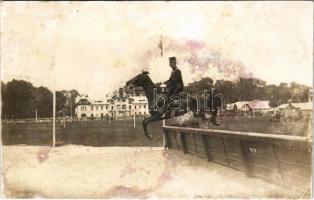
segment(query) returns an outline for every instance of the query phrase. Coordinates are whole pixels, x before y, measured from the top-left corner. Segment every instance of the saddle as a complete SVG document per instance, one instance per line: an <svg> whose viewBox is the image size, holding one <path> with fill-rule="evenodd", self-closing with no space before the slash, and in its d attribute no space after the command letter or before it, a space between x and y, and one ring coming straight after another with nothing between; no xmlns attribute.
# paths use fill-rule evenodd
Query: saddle
<svg viewBox="0 0 314 200"><path fill-rule="evenodd" d="M163 92L157 96L158 100L155 99L153 104L151 105L150 109L150 113L153 114L157 112L161 115L170 113L170 112L172 109L171 108L176 108L180 106L180 103L182 106L182 101L186 98L186 94L182 92L178 94L170 94L167 92ZM170 106L169 106L171 103L171 107Z"/></svg>

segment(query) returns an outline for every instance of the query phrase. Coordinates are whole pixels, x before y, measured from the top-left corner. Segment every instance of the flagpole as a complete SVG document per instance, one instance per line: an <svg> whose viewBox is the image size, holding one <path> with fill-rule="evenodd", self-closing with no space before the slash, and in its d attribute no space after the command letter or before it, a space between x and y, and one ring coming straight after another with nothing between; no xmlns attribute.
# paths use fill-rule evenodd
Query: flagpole
<svg viewBox="0 0 314 200"><path fill-rule="evenodd" d="M163 56L163 52L162 39L162 35L161 33L159 46L160 50L160 54L162 58ZM167 148L166 139L165 133L163 131L163 146L165 150ZM162 126L164 127L166 125L164 117L166 116L163 114ZM161 85L163 93L164 91L164 86L162 85ZM160 28L160 32L162 33L161 26Z"/></svg>
<svg viewBox="0 0 314 200"><path fill-rule="evenodd" d="M53 95L53 145L51 146L55 147L56 143L56 132L55 128L56 118L56 92L54 88Z"/></svg>
<svg viewBox="0 0 314 200"><path fill-rule="evenodd" d="M163 57L163 52L162 39L162 35L161 33L160 40L160 46L159 44L161 52L161 57ZM165 125L165 119L162 120L163 124L164 127ZM160 30L162 34L161 26L160 29ZM164 93L164 88L162 89L163 91ZM165 117L163 114L163 118Z"/></svg>
<svg viewBox="0 0 314 200"><path fill-rule="evenodd" d="M57 12L56 3L55 6L54 14L55 24L55 28L52 42L51 51L51 57L52 61L51 62L52 77L53 85L52 83L53 91L53 131L52 146L55 147L56 145L56 91L55 80L56 82L55 75L55 60L56 54L57 30L57 23L58 25L57 16Z"/></svg>

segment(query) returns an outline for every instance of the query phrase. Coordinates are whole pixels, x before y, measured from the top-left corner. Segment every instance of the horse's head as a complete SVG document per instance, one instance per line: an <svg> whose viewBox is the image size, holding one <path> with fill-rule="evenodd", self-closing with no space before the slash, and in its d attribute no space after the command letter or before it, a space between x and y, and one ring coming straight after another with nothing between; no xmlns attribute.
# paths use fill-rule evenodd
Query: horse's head
<svg viewBox="0 0 314 200"><path fill-rule="evenodd" d="M141 71L143 72L137 75L133 78L127 82L126 81L126 86L130 88L131 90L133 86L141 87L145 87L149 86L154 85L151 80L149 76L147 75L150 74L146 71Z"/></svg>

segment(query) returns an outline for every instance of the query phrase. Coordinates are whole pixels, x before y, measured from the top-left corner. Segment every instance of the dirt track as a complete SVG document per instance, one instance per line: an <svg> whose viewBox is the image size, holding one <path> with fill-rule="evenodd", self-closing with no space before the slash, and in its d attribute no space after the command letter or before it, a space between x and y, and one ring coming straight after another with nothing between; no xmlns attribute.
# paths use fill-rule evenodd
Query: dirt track
<svg viewBox="0 0 314 200"><path fill-rule="evenodd" d="M8 198L28 197L57 198L145 198L152 197L163 198L190 198L194 197L213 198L257 198L284 197L285 191L277 186L254 178L248 178L241 172L210 162L193 157L174 150L164 150L158 147L90 147L70 145L54 148L39 146L3 146L3 169L4 195Z"/></svg>

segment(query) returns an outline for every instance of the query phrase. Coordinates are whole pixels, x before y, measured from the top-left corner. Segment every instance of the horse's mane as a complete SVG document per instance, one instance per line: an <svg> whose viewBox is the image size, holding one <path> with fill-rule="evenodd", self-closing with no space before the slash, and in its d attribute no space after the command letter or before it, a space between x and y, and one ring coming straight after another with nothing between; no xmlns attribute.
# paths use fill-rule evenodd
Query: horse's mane
<svg viewBox="0 0 314 200"><path fill-rule="evenodd" d="M145 73L145 75L146 75L148 79L148 83L151 84L154 88L155 86L155 85L151 79L148 74Z"/></svg>

